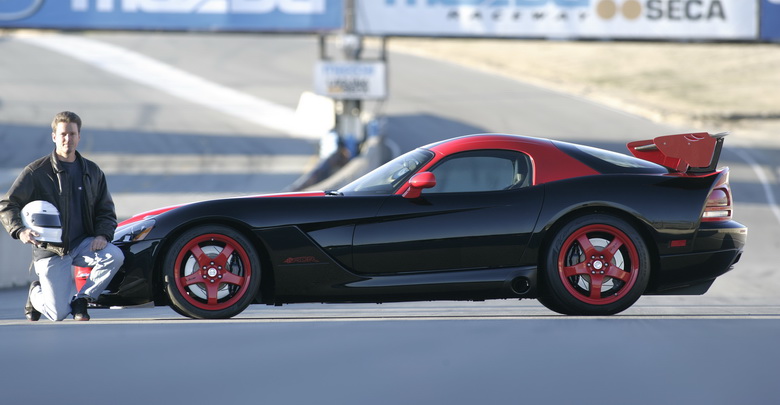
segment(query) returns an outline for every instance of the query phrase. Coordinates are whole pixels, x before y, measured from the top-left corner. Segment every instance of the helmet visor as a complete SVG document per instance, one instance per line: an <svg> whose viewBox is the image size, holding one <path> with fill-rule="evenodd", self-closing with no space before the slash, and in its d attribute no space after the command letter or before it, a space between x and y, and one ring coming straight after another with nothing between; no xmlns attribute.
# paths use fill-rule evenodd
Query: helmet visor
<svg viewBox="0 0 780 405"><path fill-rule="evenodd" d="M31 215L32 223L36 226L47 228L60 228L61 224L60 219L58 215L47 214L43 213L37 213Z"/></svg>

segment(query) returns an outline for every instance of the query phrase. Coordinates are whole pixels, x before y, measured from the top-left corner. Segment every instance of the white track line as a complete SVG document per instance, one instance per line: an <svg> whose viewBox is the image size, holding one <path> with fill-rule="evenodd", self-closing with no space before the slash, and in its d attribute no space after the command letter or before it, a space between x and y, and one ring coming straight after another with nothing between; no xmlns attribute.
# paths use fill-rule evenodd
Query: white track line
<svg viewBox="0 0 780 405"><path fill-rule="evenodd" d="M17 34L15 37L28 43L72 57L116 75L148 86L193 103L201 105L237 118L269 128L290 136L311 139L318 139L320 135L304 128L296 118L295 110L278 104L249 95L210 81L130 50L106 43L78 36L57 34Z"/></svg>
<svg viewBox="0 0 780 405"><path fill-rule="evenodd" d="M764 172L762 168L750 155L750 154L742 149L737 148L733 150L749 165L756 175L760 182L764 191L768 203L770 208L779 223L780 221L780 208L778 205L771 187L771 183Z"/></svg>

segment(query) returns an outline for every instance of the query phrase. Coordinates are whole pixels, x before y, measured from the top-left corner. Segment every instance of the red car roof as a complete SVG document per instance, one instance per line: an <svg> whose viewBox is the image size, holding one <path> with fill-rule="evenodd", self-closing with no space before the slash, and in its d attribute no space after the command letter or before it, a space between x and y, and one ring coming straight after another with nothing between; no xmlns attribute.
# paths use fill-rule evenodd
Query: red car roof
<svg viewBox="0 0 780 405"><path fill-rule="evenodd" d="M596 170L573 158L559 149L549 139L503 134L481 134L461 137L430 144L424 147L434 152L439 156L446 156L461 152L486 149L511 150L522 152L530 156L534 168L533 172L534 176L533 184L538 184L577 177L599 174Z"/></svg>

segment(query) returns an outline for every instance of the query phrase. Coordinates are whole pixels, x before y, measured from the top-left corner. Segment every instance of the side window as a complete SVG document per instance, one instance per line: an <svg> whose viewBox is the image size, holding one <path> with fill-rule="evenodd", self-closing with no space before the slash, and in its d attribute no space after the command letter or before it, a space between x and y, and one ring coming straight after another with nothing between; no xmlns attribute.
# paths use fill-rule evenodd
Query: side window
<svg viewBox="0 0 780 405"><path fill-rule="evenodd" d="M439 164L431 170L436 177L436 186L423 192L428 193L481 192L504 190L515 187L530 185L530 166L528 157L522 153L510 151L496 151L488 150L462 153L449 158Z"/></svg>

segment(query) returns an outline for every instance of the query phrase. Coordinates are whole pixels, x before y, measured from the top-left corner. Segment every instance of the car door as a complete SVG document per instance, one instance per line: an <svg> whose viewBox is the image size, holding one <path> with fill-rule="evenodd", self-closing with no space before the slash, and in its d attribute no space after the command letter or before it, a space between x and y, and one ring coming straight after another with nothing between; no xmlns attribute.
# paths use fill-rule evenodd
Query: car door
<svg viewBox="0 0 780 405"><path fill-rule="evenodd" d="M436 186L425 190L419 198L412 199L397 195L387 197L374 220L356 225L353 240L353 270L361 274L390 274L490 268L518 266L535 225L543 201L543 188L531 186L531 160L521 152L486 150L457 154L444 159L429 170L436 176Z"/></svg>

